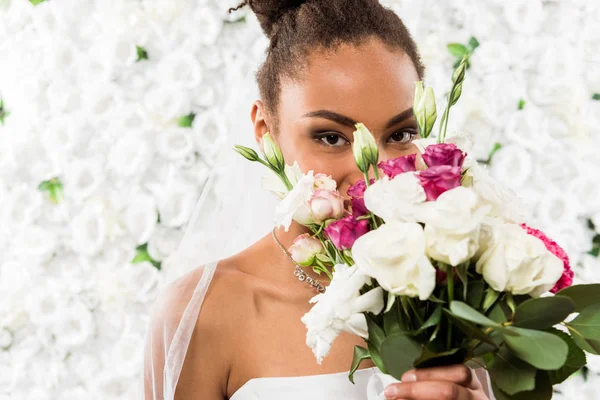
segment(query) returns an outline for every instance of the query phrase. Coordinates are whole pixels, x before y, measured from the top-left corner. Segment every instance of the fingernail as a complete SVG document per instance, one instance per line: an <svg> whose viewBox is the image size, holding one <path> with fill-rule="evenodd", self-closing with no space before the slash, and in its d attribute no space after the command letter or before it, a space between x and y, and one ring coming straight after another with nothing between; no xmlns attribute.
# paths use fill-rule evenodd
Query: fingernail
<svg viewBox="0 0 600 400"><path fill-rule="evenodd" d="M413 382L417 380L416 377L416 375L412 373L408 373L402 377L402 382Z"/></svg>
<svg viewBox="0 0 600 400"><path fill-rule="evenodd" d="M384 395L388 398L391 398L397 395L397 390L395 386L391 385L387 387L386 387L384 391Z"/></svg>

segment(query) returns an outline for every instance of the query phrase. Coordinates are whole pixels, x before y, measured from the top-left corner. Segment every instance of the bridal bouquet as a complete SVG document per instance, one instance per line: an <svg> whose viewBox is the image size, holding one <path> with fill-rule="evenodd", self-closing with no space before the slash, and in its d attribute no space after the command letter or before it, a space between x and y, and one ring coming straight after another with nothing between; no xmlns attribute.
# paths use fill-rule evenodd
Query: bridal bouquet
<svg viewBox="0 0 600 400"><path fill-rule="evenodd" d="M464 363L486 367L497 399L550 399L553 385L561 382L587 364L585 352L600 354L600 284L571 286L573 275L566 252L543 233L524 224L517 198L511 192L497 184L469 155L472 145L470 138L460 135L445 137L451 107L459 100L467 64L464 58L452 76L452 86L436 139L430 136L437 116L433 90L417 81L413 109L421 138L416 140L417 154L380 162L375 141L365 125L357 124L354 134L353 151L356 164L366 178L347 190L353 205L347 210L332 177L310 171L304 174L297 165L286 165L280 150L268 134L264 137L262 158L253 149L237 146L237 151L249 160L262 163L270 169L264 185L282 198L275 211L277 224L288 229L293 220L308 227L310 232L297 238L288 251L296 262L332 279L325 292L310 299L314 306L302 319L308 330L307 341L320 364L336 338L344 330L364 337L366 347L356 346L349 376L351 380L361 361L369 358L383 372L398 379L409 369Z"/></svg>

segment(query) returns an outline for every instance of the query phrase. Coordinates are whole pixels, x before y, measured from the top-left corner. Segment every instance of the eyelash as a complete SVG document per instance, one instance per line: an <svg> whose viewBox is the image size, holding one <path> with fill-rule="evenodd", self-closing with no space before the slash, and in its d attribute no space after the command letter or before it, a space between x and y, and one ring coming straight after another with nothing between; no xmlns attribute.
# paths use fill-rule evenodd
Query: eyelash
<svg viewBox="0 0 600 400"><path fill-rule="evenodd" d="M326 138L333 138L345 140L346 144L351 144L343 135L337 133L331 132L325 132L327 133L320 134L315 136L315 140L316 140L322 145L328 147L340 147L340 145L334 145L326 143ZM411 142L414 138L414 137L418 135L418 131L413 128L406 128L392 133L388 139L399 133L410 135L408 141L404 142L400 141L401 142L392 142L395 143L399 143L403 144Z"/></svg>

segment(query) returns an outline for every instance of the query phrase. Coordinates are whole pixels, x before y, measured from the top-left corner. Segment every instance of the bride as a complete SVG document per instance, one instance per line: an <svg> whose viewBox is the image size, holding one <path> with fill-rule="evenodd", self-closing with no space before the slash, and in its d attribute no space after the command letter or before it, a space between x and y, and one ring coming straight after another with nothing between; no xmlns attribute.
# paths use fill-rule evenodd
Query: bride
<svg viewBox="0 0 600 400"><path fill-rule="evenodd" d="M311 270L298 271L287 249L306 228L294 223L288 232L275 230L236 255L198 267L204 251L228 245L228 236L216 240L209 229L197 237L206 244L191 243L191 253L199 254L192 269L166 287L157 301L147 338L144 371L144 399L237 399L365 399L369 381L378 370L365 361L355 375L355 386L347 378L355 345L364 344L361 338L345 333L338 338L322 365L318 365L305 341L306 329L300 319L310 308L309 300L328 284ZM270 42L266 60L256 75L261 97L252 104L251 117L257 144L266 132L271 132L288 161L297 161L303 171L311 170L331 175L342 194L362 176L354 161L351 148L355 121L360 121L370 128L378 142L382 160L417 152L411 142L418 134L412 108L414 81L423 80L424 70L415 43L398 16L375 0L251 0L241 4L251 6ZM488 387L484 370L480 373L461 365L407 372L401 382L387 386L384 398L422 400L445 399L488 399ZM260 215L261 210L272 209L270 205L254 201L247 194L257 185L247 182L229 182L230 200L240 215ZM214 222L213 229L228 229L225 222L214 218L224 213L208 207L204 216ZM230 238L240 237L236 228L231 228Z"/></svg>

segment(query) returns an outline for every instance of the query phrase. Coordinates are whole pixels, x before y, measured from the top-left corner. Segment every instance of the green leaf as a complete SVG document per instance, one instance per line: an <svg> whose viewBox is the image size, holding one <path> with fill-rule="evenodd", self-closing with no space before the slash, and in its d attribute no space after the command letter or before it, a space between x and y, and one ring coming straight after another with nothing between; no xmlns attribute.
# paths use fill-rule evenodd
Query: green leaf
<svg viewBox="0 0 600 400"><path fill-rule="evenodd" d="M486 357L486 366L491 378L498 387L507 394L512 395L518 392L534 390L535 384L535 380L537 371L534 367L514 356L510 352L506 347L502 347L496 354Z"/></svg>
<svg viewBox="0 0 600 400"><path fill-rule="evenodd" d="M556 296L565 296L570 298L575 304L575 312L580 312L587 307L593 304L600 304L600 282L595 284L588 284L576 285L565 288L556 293Z"/></svg>
<svg viewBox="0 0 600 400"><path fill-rule="evenodd" d="M466 301L472 308L478 309L481 307L481 303L483 299L483 295L485 287L485 283L482 281L472 281L468 287Z"/></svg>
<svg viewBox="0 0 600 400"><path fill-rule="evenodd" d="M371 358L368 349L364 348L360 346L356 345L354 348L354 352L353 359L350 370L349 375L349 380L354 384L353 376L362 361L366 360Z"/></svg>
<svg viewBox="0 0 600 400"><path fill-rule="evenodd" d="M131 259L131 264L135 264L143 262L149 262L160 271L162 263L153 259L149 254L147 250L147 243L145 243L136 247L136 254L132 260Z"/></svg>
<svg viewBox="0 0 600 400"><path fill-rule="evenodd" d="M468 272L467 274L468 263L464 263L459 265L455 268L456 273L458 276L463 285L463 299L467 300L465 299L467 298L468 280Z"/></svg>
<svg viewBox="0 0 600 400"><path fill-rule="evenodd" d="M383 314L383 325L384 331L387 336L398 333L405 330L405 328L400 317L399 313L400 311L398 306L399 302L395 302L391 309L387 312Z"/></svg>
<svg viewBox="0 0 600 400"><path fill-rule="evenodd" d="M29 0L31 4L34 4L32 5L36 6L46 1L47 0Z"/></svg>
<svg viewBox="0 0 600 400"><path fill-rule="evenodd" d="M524 99L519 99L518 106L518 110L523 110L526 103Z"/></svg>
<svg viewBox="0 0 600 400"><path fill-rule="evenodd" d="M136 63L142 60L149 59L148 54L145 48L136 45L137 57Z"/></svg>
<svg viewBox="0 0 600 400"><path fill-rule="evenodd" d="M374 345L378 350L386 337L384 330L371 318L368 316L366 316L368 329L368 341Z"/></svg>
<svg viewBox="0 0 600 400"><path fill-rule="evenodd" d="M457 43L451 43L447 45L447 47L450 53L454 56L462 59L463 56L470 54L470 50L465 46L463 44Z"/></svg>
<svg viewBox="0 0 600 400"><path fill-rule="evenodd" d="M387 373L387 369L382 358L379 348L377 348L369 341L367 344L371 359L378 368L380 370L384 373Z"/></svg>
<svg viewBox="0 0 600 400"><path fill-rule="evenodd" d="M493 380L492 380L491 384L494 396L496 400L551 400L553 394L553 390L548 375L545 371L538 371L536 375L535 384L535 389L531 391L526 391L517 393L511 396L500 390Z"/></svg>
<svg viewBox="0 0 600 400"><path fill-rule="evenodd" d="M398 379L407 371L413 368L415 360L422 354L422 346L404 334L396 334L386 338L381 347L381 354L387 373Z"/></svg>
<svg viewBox="0 0 600 400"><path fill-rule="evenodd" d="M501 293L496 291L489 287L486 291L486 295L484 299L483 308L483 312L486 313L499 297Z"/></svg>
<svg viewBox="0 0 600 400"><path fill-rule="evenodd" d="M446 351L438 353L432 351L424 346L420 357L414 361L414 368L427 368L461 364L463 363L467 355L467 350L463 348L456 348Z"/></svg>
<svg viewBox="0 0 600 400"><path fill-rule="evenodd" d="M473 323L459 318L451 314L448 310L444 310L448 316L452 319L453 324L464 333L466 334L469 339L473 338L489 344L495 348L496 346L495 342Z"/></svg>
<svg viewBox="0 0 600 400"><path fill-rule="evenodd" d="M475 50L480 44L478 40L474 37L471 37L468 43L471 49L471 51Z"/></svg>
<svg viewBox="0 0 600 400"><path fill-rule="evenodd" d="M574 312L575 304L570 298L562 296L555 296L553 297L546 297L527 300L517 307L513 321L515 326L533 329L544 329L549 328L563 321L569 315Z"/></svg>
<svg viewBox="0 0 600 400"><path fill-rule="evenodd" d="M567 343L568 347L568 352L567 359L564 365L559 370L548 371L550 380L553 385L560 383L564 381L573 374L581 369L587 362L585 353L579 348L571 337L566 333L553 328L550 332L559 337Z"/></svg>
<svg viewBox="0 0 600 400"><path fill-rule="evenodd" d="M425 329L438 325L441 319L442 311L442 306L441 304L437 304L435 310L423 324L422 326L417 329L416 334L423 332Z"/></svg>
<svg viewBox="0 0 600 400"><path fill-rule="evenodd" d="M595 100L600 100L600 93L595 93L592 95L592 99Z"/></svg>
<svg viewBox="0 0 600 400"><path fill-rule="evenodd" d="M181 127L187 128L191 127L195 118L196 114L194 113L190 113L190 114L180 117L178 121L178 125Z"/></svg>
<svg viewBox="0 0 600 400"><path fill-rule="evenodd" d="M502 325L499 324L488 318L465 303L458 301L452 301L450 304L450 310L453 315L459 318L479 324L485 326L498 328L502 328Z"/></svg>
<svg viewBox="0 0 600 400"><path fill-rule="evenodd" d="M566 324L570 331L575 342L584 350L594 354L600 354L600 304L594 304L587 307L572 321Z"/></svg>
<svg viewBox="0 0 600 400"><path fill-rule="evenodd" d="M565 364L568 352L568 346L566 342L556 335L542 331L513 327L506 327L504 333L504 339L506 344L513 354L523 360L535 367L542 370L555 370L560 368Z"/></svg>

